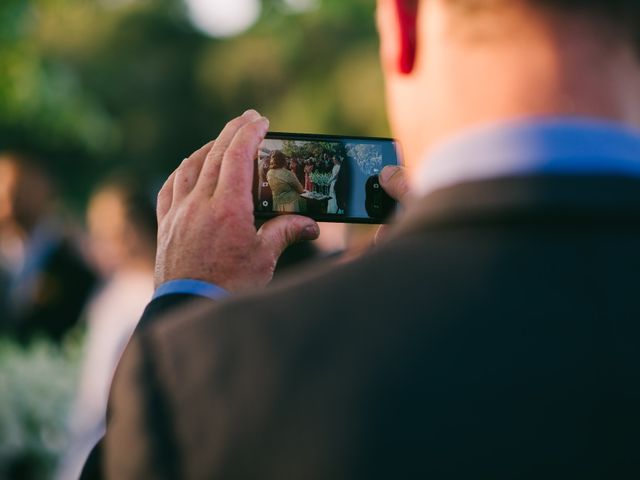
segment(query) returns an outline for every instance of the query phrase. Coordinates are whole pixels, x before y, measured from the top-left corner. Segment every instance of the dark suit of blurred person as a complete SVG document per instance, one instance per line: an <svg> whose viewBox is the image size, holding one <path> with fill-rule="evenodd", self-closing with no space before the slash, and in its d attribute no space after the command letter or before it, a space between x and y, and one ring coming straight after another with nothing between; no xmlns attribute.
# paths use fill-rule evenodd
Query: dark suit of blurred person
<svg viewBox="0 0 640 480"><path fill-rule="evenodd" d="M341 479L404 478L576 478L639 478L640 306L637 277L640 270L640 138L636 129L640 118L639 65L631 39L640 11L633 3L616 2L618 14L609 3L479 2L469 10L460 2L378 0L378 19L392 128L403 145L412 186L407 211L377 248L362 258L330 270L311 272L246 296L219 302L177 292L161 294L148 306L142 325L124 356L112 390L111 413L101 464L108 478ZM401 172L386 170L385 189L402 177Z"/></svg>
<svg viewBox="0 0 640 480"><path fill-rule="evenodd" d="M5 224L4 232L11 232L22 244L22 258L10 276L5 311L4 328L8 334L26 342L37 336L42 336L60 342L66 333L76 324L95 283L96 277L63 225L55 216L55 199L52 182L37 164L23 156L14 154L2 154L0 158L0 169L3 173L3 179L0 183L0 209L8 213L1 221Z"/></svg>

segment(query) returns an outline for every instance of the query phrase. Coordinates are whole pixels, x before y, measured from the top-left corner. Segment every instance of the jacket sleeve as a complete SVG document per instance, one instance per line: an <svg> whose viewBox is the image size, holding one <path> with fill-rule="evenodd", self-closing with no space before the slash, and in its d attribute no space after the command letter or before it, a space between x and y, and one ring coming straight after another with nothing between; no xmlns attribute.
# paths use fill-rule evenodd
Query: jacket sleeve
<svg viewBox="0 0 640 480"><path fill-rule="evenodd" d="M177 460L173 455L162 452L176 452L171 443L175 438L168 422L169 417L157 373L150 360L152 349L149 331L150 327L171 318L175 318L175 311L197 302L214 304L214 301L198 295L182 294L172 294L159 297L148 304L136 329L118 365L111 388L107 413L107 434L93 449L83 469L80 480L92 479L179 478Z"/></svg>

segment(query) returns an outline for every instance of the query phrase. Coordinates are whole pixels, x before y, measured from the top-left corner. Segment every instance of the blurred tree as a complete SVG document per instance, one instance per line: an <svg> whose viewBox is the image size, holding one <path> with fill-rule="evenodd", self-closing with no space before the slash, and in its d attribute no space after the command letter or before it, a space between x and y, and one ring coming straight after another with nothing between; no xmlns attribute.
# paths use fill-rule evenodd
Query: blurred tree
<svg viewBox="0 0 640 480"><path fill-rule="evenodd" d="M388 134L384 113L382 81L378 65L372 0L323 0L314 9L296 13L288 0L263 0L262 18L249 32L231 39L210 39L192 28L181 0L1 0L0 9L0 148L22 148L43 157L69 193L67 197L79 207L95 182L110 171L124 165L143 179L162 178L184 157L216 134L228 119L253 106L270 117L273 130L380 136Z"/></svg>
<svg viewBox="0 0 640 480"><path fill-rule="evenodd" d="M330 158L335 155L346 157L346 150L343 144L324 142L296 142L287 140L283 142L282 152L290 158L298 158L302 159L315 158Z"/></svg>

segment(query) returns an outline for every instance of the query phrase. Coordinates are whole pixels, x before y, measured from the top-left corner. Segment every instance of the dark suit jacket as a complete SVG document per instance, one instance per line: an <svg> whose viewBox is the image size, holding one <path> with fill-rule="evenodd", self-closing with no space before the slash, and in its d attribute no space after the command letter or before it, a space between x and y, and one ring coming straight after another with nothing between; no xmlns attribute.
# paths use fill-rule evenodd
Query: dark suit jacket
<svg viewBox="0 0 640 480"><path fill-rule="evenodd" d="M114 382L102 465L108 478L271 479L478 478L507 479L532 478L640 478L640 180L567 176L485 181L461 185L431 194L414 205L387 242L358 260L327 271L298 276L255 294L215 304L201 301L163 315L169 305L182 299L167 297L149 305L144 325L128 347Z"/></svg>
<svg viewBox="0 0 640 480"><path fill-rule="evenodd" d="M56 342L61 342L69 331L76 326L83 310L97 282L97 277L73 244L69 239L61 239L53 246L51 252L43 263L35 278L35 287L28 298L17 308L10 309L8 324L10 333L24 343L38 337L45 337Z"/></svg>

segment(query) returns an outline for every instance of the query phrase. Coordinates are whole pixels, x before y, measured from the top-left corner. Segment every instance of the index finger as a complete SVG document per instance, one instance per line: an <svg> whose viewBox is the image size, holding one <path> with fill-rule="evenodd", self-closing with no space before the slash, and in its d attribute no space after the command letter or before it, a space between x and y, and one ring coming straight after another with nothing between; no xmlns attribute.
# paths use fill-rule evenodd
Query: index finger
<svg viewBox="0 0 640 480"><path fill-rule="evenodd" d="M254 110L247 110L243 115L228 122L215 141L212 148L208 152L205 160L200 172L196 187L202 194L211 197L216 189L219 178L219 174L224 154L240 128L254 120L262 118L260 114Z"/></svg>
<svg viewBox="0 0 640 480"><path fill-rule="evenodd" d="M214 193L215 202L231 203L234 209L253 212L252 186L254 174L254 163L259 146L265 136L269 126L269 121L264 116L245 125L239 129L231 142L223 157L217 187Z"/></svg>

